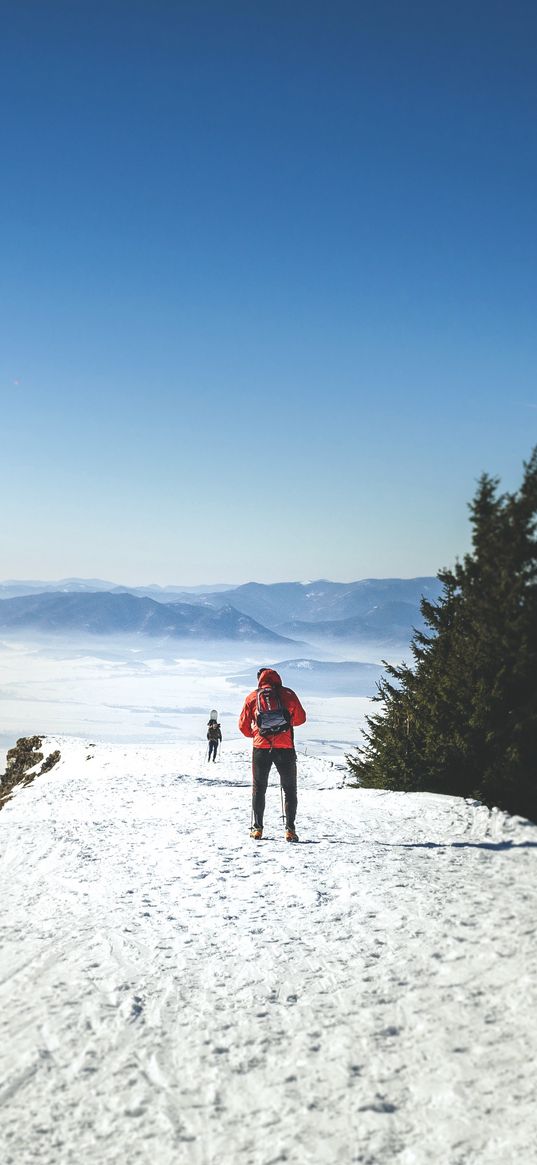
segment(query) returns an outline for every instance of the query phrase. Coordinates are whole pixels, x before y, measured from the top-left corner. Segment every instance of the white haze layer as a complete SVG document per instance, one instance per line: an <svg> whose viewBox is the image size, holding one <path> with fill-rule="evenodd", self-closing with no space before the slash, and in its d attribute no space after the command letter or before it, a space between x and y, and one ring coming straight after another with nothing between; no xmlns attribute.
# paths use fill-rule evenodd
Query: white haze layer
<svg viewBox="0 0 537 1165"><path fill-rule="evenodd" d="M293 650L287 645L204 644L198 641L155 640L140 636L68 638L53 636L30 639L13 635L0 641L0 697L1 701L0 762L2 769L6 751L21 736L48 734L70 734L98 740L131 742L204 741L209 709L217 708L225 740L240 742L237 723L244 696L254 685L258 665L305 655L304 650ZM318 685L314 695L303 696L309 718L301 739L301 748L320 755L340 752L356 745L370 704L369 698L349 696L332 697ZM302 696L299 673L281 677ZM357 658L379 662L379 654L369 645ZM233 676L251 673L251 681L233 682ZM315 652L315 657L329 659L329 653Z"/></svg>

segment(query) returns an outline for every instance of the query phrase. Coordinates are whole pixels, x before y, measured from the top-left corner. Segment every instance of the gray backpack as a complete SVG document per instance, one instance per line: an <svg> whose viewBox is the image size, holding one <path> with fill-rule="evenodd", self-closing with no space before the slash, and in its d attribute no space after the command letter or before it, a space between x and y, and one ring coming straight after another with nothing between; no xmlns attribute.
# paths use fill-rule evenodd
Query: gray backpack
<svg viewBox="0 0 537 1165"><path fill-rule="evenodd" d="M261 736L268 739L288 730L290 726L290 714L283 704L278 689L273 687L261 687L257 689L256 708L256 721L258 730Z"/></svg>

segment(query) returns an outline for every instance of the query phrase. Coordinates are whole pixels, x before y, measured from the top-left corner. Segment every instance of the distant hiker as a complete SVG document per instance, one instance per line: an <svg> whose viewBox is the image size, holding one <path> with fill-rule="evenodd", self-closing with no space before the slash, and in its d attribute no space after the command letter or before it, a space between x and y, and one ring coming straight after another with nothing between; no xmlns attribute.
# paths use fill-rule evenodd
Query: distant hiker
<svg viewBox="0 0 537 1165"><path fill-rule="evenodd" d="M247 738L253 738L252 773L253 777L252 800L253 815L250 836L256 840L262 839L266 791L270 769L273 762L279 774L285 800L286 840L290 842L299 841L295 829L295 818L297 806L297 772L293 728L306 722L306 714L295 692L283 686L280 676L275 670L264 667L257 672L258 687L247 696L239 719L239 729Z"/></svg>
<svg viewBox="0 0 537 1165"><path fill-rule="evenodd" d="M209 742L208 754L207 761L216 761L216 758L219 744L222 740L221 726L216 719L211 719L208 721L207 732L207 738Z"/></svg>

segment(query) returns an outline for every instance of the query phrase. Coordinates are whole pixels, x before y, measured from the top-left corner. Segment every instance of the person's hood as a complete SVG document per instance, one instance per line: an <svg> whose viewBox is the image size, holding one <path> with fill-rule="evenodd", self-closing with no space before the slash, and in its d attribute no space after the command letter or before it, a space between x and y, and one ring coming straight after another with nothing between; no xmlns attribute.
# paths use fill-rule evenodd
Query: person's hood
<svg viewBox="0 0 537 1165"><path fill-rule="evenodd" d="M258 687L267 686L282 686L282 681L280 675L274 670L266 667L261 673L258 680Z"/></svg>

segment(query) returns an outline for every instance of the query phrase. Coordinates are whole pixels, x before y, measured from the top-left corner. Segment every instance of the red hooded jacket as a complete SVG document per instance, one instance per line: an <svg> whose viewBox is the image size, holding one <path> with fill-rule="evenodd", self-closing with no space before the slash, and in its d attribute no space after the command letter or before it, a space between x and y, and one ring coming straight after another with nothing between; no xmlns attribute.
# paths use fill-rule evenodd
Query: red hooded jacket
<svg viewBox="0 0 537 1165"><path fill-rule="evenodd" d="M247 738L253 738L253 747L262 749L277 748L294 749L293 735L291 729L286 730L269 740L259 734L257 727L256 720L257 688L246 697L240 716L238 724L240 730ZM271 669L264 669L261 673L259 679L259 685L279 687L279 694L283 705L289 712L292 726L298 726L306 722L306 713L294 691L282 686L282 682L278 673Z"/></svg>

